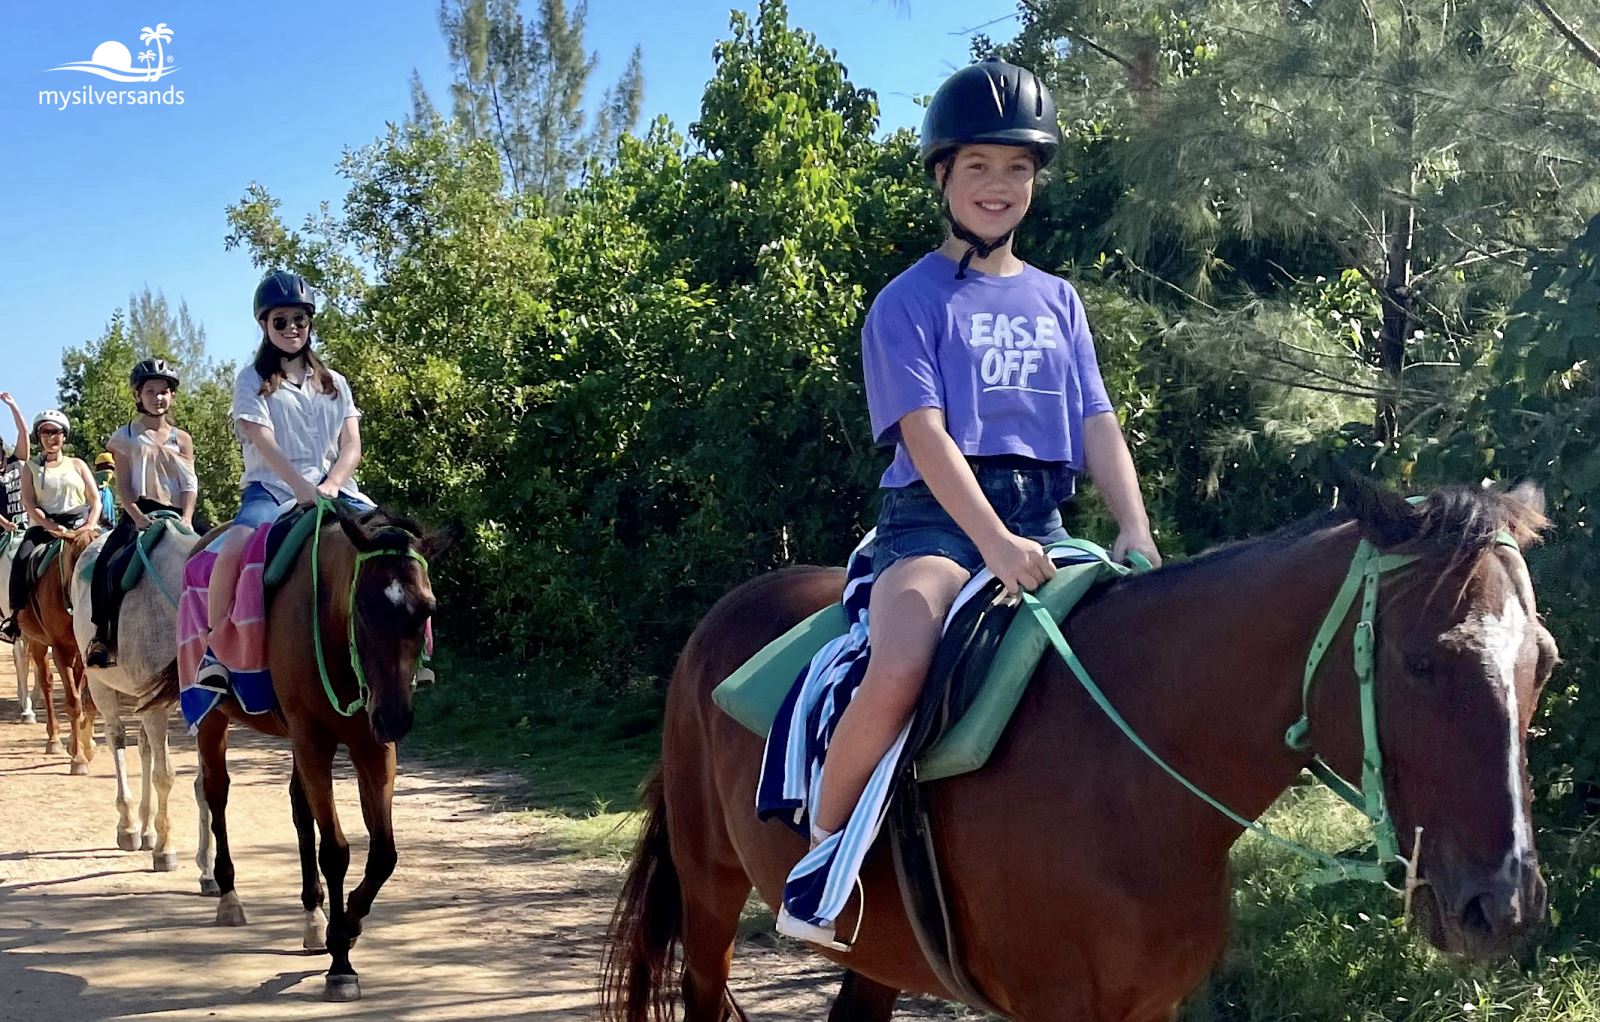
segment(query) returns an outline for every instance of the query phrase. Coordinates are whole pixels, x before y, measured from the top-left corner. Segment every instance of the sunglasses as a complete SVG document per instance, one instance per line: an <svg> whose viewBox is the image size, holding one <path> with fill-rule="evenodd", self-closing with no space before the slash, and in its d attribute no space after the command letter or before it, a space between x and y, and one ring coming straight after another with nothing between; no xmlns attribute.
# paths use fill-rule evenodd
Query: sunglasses
<svg viewBox="0 0 1600 1022"><path fill-rule="evenodd" d="M305 314L297 314L292 317L281 315L274 317L270 320L272 328L280 332L286 332L291 326L298 330L303 330L309 326L310 320Z"/></svg>
<svg viewBox="0 0 1600 1022"><path fill-rule="evenodd" d="M61 436L65 435L65 431L59 428L42 428L37 431L39 437Z"/></svg>

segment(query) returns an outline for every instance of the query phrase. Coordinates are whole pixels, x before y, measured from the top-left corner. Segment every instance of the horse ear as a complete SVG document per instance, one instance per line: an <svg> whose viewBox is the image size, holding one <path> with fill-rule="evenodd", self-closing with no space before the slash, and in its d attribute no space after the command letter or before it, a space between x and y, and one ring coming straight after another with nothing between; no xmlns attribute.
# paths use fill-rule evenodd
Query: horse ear
<svg viewBox="0 0 1600 1022"><path fill-rule="evenodd" d="M1538 516L1542 519L1546 514L1546 499L1542 485L1530 480L1525 480L1514 487L1508 492L1507 496Z"/></svg>
<svg viewBox="0 0 1600 1022"><path fill-rule="evenodd" d="M1419 533L1423 517L1419 507L1410 503L1404 496L1382 487L1370 480L1353 474L1346 478L1345 485L1355 517L1359 524L1363 537L1380 548L1395 546L1415 539Z"/></svg>
<svg viewBox="0 0 1600 1022"><path fill-rule="evenodd" d="M462 541L465 535L465 528L458 519L452 519L441 529L429 533L420 540L419 546L422 553L430 562L437 560Z"/></svg>
<svg viewBox="0 0 1600 1022"><path fill-rule="evenodd" d="M359 522L344 514L337 514L336 519L354 547L359 551L365 551L371 547L371 535Z"/></svg>

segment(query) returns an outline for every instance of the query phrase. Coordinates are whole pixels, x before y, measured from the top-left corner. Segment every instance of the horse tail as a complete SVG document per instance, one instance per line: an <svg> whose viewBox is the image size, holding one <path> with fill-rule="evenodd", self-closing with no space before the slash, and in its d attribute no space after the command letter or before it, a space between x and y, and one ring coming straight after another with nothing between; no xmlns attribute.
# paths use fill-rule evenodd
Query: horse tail
<svg viewBox="0 0 1600 1022"><path fill-rule="evenodd" d="M601 1019L605 1022L668 1022L672 1016L672 1000L678 980L678 945L682 935L683 921L680 879L672 858L666 818L663 772L659 763L643 788L643 801L648 811L608 930L601 991Z"/></svg>
<svg viewBox="0 0 1600 1022"><path fill-rule="evenodd" d="M152 679L150 691L136 709L135 714L142 713L149 709L172 705L179 701L179 678L176 658L167 665Z"/></svg>

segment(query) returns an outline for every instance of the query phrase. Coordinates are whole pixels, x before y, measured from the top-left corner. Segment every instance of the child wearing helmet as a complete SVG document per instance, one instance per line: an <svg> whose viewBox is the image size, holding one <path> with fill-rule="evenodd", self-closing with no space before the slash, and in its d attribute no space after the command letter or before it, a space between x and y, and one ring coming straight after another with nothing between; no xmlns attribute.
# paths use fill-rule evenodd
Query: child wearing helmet
<svg viewBox="0 0 1600 1022"><path fill-rule="evenodd" d="M229 612L245 543L252 528L275 519L290 506L313 504L319 497L338 498L358 507L373 507L354 478L361 456L360 415L346 378L325 366L311 345L316 303L311 286L299 275L280 269L266 276L256 290L252 309L263 334L253 361L242 368L235 382L231 414L244 454L241 506L221 544L209 584L208 620L219 623ZM225 678L226 670L208 651L201 663L197 678Z"/></svg>
<svg viewBox="0 0 1600 1022"><path fill-rule="evenodd" d="M1119 560L1136 551L1159 565L1133 463L1099 372L1083 305L1069 282L1021 261L1012 251L1012 235L1029 208L1037 178L1060 146L1055 107L1047 88L1026 69L992 58L959 70L940 87L925 114L920 157L944 198L949 230L943 243L885 286L870 308L862 333L865 381L874 440L894 453L880 483L882 500L874 542L875 577L867 616L872 654L865 676L832 737L811 819L814 844L845 825L872 773L915 708L947 610L973 572L987 565L1012 595L1042 586L1055 572L1043 546L1066 538L1059 510L1084 472L1093 479L1121 527L1112 552ZM799 919L782 910L778 931L823 944L833 939L832 920Z"/></svg>
<svg viewBox="0 0 1600 1022"><path fill-rule="evenodd" d="M192 436L172 423L170 413L182 380L175 367L163 359L149 358L139 361L130 372L129 384L137 411L136 417L113 433L106 441L107 453L101 456L112 472L111 480L122 514L95 561L91 585L91 612L96 634L84 656L88 666L105 667L115 664L115 622L120 605L114 584L126 567L126 557L120 555L151 522L150 515L161 510L178 515L186 528L193 529L198 492Z"/></svg>
<svg viewBox="0 0 1600 1022"><path fill-rule="evenodd" d="M22 501L29 523L17 550L14 563L21 565L36 546L54 539L89 538L98 529L100 509L90 468L80 459L64 455L63 449L70 430L70 421L62 411L52 409L39 413L33 421L34 433L42 452L37 462L29 462L21 478ZM19 635L15 614L28 600L27 571L13 570L9 586L12 615L0 627L0 634L14 641Z"/></svg>
<svg viewBox="0 0 1600 1022"><path fill-rule="evenodd" d="M116 492L115 458L109 451L103 451L94 459L93 472L99 494L102 516L102 524L112 528L118 523Z"/></svg>

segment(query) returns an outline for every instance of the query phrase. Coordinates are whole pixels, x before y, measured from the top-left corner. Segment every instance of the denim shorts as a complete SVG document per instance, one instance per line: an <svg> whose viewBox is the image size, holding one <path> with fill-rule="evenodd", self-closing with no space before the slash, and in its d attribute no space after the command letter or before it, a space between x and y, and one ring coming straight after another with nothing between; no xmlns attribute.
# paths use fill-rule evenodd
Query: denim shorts
<svg viewBox="0 0 1600 1022"><path fill-rule="evenodd" d="M233 520L233 525L244 525L253 528L268 522L276 521L282 513L280 509L283 502L276 497L261 482L251 482L244 487L241 493L241 505ZM371 506L363 502L343 498L356 507L369 510Z"/></svg>
<svg viewBox="0 0 1600 1022"><path fill-rule="evenodd" d="M1058 508L1074 494L1075 473L1065 465L1015 457L968 459L981 490L1007 529L1013 533L1046 544L1068 539ZM918 481L903 487L885 489L876 528L873 555L875 572L880 573L897 560L915 556L934 555L946 557L975 573L985 562L973 541L950 516L923 481Z"/></svg>

